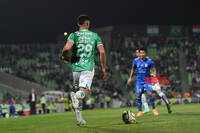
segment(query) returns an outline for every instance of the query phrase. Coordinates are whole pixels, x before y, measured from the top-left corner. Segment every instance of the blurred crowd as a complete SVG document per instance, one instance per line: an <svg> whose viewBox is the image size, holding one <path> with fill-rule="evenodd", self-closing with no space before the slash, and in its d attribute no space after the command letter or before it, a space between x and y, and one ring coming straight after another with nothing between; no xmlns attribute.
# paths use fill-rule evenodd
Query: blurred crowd
<svg viewBox="0 0 200 133"><path fill-rule="evenodd" d="M72 76L70 64L65 64L61 59L61 51L63 47L63 45L52 44L43 45L35 44L32 45L26 44L22 45L0 45L0 56L1 60L0 65L1 71L3 71L17 76L18 77L35 82L47 87L51 90L63 90L63 89L68 92L72 89L73 89L72 80ZM98 80L96 79L100 79L100 71L101 71L98 52L97 54L96 52L96 60L97 64L95 69L96 73L95 77L94 78L93 86L94 94L96 93L96 90L100 89L104 90L110 94L112 92L117 88L116 81L110 70L111 69L108 69L107 74L108 76L106 80L107 82L102 81L104 80Z"/></svg>
<svg viewBox="0 0 200 133"><path fill-rule="evenodd" d="M25 116L41 114L48 114L52 113L67 112L75 110L72 107L72 102L68 94L62 93L57 97L56 98L56 94L57 90L53 95L50 95L54 97L49 97L48 92L45 94L39 94L34 90L36 89L32 89L30 94L29 94L27 98L23 98L19 99L18 97L11 97L7 95L6 96L5 95L3 100L0 100L0 118L3 117L7 118L10 117L14 117ZM100 92L97 97L91 96L87 97L87 98L84 102L84 109L104 108L109 108L112 99L110 96L106 96L102 93Z"/></svg>
<svg viewBox="0 0 200 133"><path fill-rule="evenodd" d="M161 88L167 93L168 97L183 97L183 91L184 89L190 92L193 96L200 93L200 74L198 64L200 57L200 37L194 37L189 39L181 38L174 38L162 36L139 36L135 34L128 35L116 34L110 47L112 61L115 71L117 71L121 77L123 86L126 84L134 58L136 58L136 52L135 52L137 48L143 46L147 48L147 56L153 60L155 64L157 71L157 75L162 77L166 77L170 84L161 84ZM179 66L183 66L188 76L185 78L188 80L189 88L182 89L181 84L181 72L182 68ZM181 64L180 49L182 49L184 56L183 61L186 65ZM132 82L131 89L135 88L135 82Z"/></svg>
<svg viewBox="0 0 200 133"><path fill-rule="evenodd" d="M187 74L186 78L188 82L191 96L195 96L196 94L200 94L200 67L198 67L198 62L200 59L200 37L193 37L185 39L177 39L161 36L150 37L144 36L139 36L136 34L125 35L117 34L113 36L109 49L106 49L108 58L107 77L106 79L101 79L100 76L101 66L98 52L96 53L95 62L96 63L95 70L95 74L89 98L85 102L89 108L93 107L91 103L97 104L101 107L105 106L104 104L114 99L121 100L125 106L134 104L134 101L126 98L127 92L132 99L136 98L134 92L135 82L132 82L131 86L126 86L127 81L133 61L136 56L135 52L138 47L143 46L147 47L148 53L147 52L148 57L153 59L157 70L157 74L162 77L165 77L172 83L168 84L162 84L161 87L166 93L169 98L176 97L183 97L181 85L181 79L180 54L179 52L181 48L185 56L184 60L185 68ZM32 81L47 87L50 90L64 90L65 92L69 92L73 89L71 68L70 64L65 64L61 59L61 51L63 47L63 44L16 44L10 45L0 45L0 67L1 71L11 74L26 80ZM11 103L11 96L5 95L7 93L4 93L4 98L7 97L9 103Z"/></svg>

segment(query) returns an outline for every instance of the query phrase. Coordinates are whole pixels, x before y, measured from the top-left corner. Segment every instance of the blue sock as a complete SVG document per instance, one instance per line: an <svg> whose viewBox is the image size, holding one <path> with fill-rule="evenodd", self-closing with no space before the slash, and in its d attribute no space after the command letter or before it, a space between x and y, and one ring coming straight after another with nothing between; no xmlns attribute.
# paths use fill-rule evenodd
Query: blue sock
<svg viewBox="0 0 200 133"><path fill-rule="evenodd" d="M152 109L155 109L155 99L156 98L152 97L150 99L151 106L152 104Z"/></svg>
<svg viewBox="0 0 200 133"><path fill-rule="evenodd" d="M142 112L140 111L142 111L142 107L141 98L137 98L137 101L138 111Z"/></svg>

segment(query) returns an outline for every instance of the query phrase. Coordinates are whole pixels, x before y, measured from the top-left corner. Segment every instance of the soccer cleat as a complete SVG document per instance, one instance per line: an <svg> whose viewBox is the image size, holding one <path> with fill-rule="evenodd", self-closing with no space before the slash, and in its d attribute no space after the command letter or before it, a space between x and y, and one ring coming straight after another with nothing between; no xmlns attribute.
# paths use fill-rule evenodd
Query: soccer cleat
<svg viewBox="0 0 200 133"><path fill-rule="evenodd" d="M142 112L138 112L137 117L139 117L143 116L143 113Z"/></svg>
<svg viewBox="0 0 200 133"><path fill-rule="evenodd" d="M77 126L85 125L86 123L86 121L84 120L79 121L77 122Z"/></svg>
<svg viewBox="0 0 200 133"><path fill-rule="evenodd" d="M73 92L70 93L70 94L72 102L72 104L75 109L78 108L79 104L79 102L77 98L76 97L75 93Z"/></svg>
<svg viewBox="0 0 200 133"><path fill-rule="evenodd" d="M172 113L172 112L171 108L169 104L167 104L168 113Z"/></svg>
<svg viewBox="0 0 200 133"><path fill-rule="evenodd" d="M159 114L155 108L153 111L154 116L158 116Z"/></svg>
<svg viewBox="0 0 200 133"><path fill-rule="evenodd" d="M145 108L145 111L144 109L143 114L150 112L150 109L149 108Z"/></svg>

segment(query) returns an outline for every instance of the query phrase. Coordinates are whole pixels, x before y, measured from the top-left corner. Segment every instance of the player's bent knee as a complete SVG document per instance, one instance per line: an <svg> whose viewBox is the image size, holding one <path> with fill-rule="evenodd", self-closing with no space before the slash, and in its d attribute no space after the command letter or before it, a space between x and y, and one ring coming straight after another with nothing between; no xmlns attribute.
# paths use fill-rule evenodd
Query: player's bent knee
<svg viewBox="0 0 200 133"><path fill-rule="evenodd" d="M86 88L81 87L80 90L84 91L85 95L87 95L89 91L89 90L90 89Z"/></svg>
<svg viewBox="0 0 200 133"><path fill-rule="evenodd" d="M146 93L148 94L148 96L152 97L152 93L150 92Z"/></svg>
<svg viewBox="0 0 200 133"><path fill-rule="evenodd" d="M141 98L141 94L139 94L138 93L137 98Z"/></svg>
<svg viewBox="0 0 200 133"><path fill-rule="evenodd" d="M83 101L82 99L78 99L81 104Z"/></svg>
<svg viewBox="0 0 200 133"><path fill-rule="evenodd" d="M159 89L155 91L158 93L160 93L162 91Z"/></svg>

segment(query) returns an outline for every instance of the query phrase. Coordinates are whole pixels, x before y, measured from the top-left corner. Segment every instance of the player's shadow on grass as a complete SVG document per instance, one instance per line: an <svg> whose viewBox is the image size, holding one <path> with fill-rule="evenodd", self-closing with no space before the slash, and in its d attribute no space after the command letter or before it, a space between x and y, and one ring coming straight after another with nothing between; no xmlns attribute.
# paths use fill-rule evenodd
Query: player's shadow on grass
<svg viewBox="0 0 200 133"><path fill-rule="evenodd" d="M105 127L119 126L130 125L137 124L141 124L138 122L130 124L126 124L122 122L119 123L107 124L99 126L91 126L93 125L90 126L86 125L81 127L86 128L92 128Z"/></svg>
<svg viewBox="0 0 200 133"><path fill-rule="evenodd" d="M183 112L177 112L173 114L176 116L200 116L200 113L186 112L181 113Z"/></svg>
<svg viewBox="0 0 200 133"><path fill-rule="evenodd" d="M109 124L98 126L90 126L84 125L86 126L82 126L80 127L88 130L93 131L95 132L93 133L100 133L102 130L102 132L115 133L124 133L127 132L123 129L111 129L112 127L115 128L112 126L119 126L117 127L122 126L124 127L125 125L128 126L129 125L130 126L134 124L128 124L120 123L116 123L114 124ZM138 121L137 123L133 123L135 124L139 124Z"/></svg>
<svg viewBox="0 0 200 133"><path fill-rule="evenodd" d="M112 124L104 126L105 125L99 126L82 126L82 128L86 129L95 133L99 133L103 132L110 133L126 133L127 131L123 129L119 129L118 127L118 129L114 129L114 127L113 128L112 130L112 126L119 126L120 125L124 126L124 124L120 123L118 124ZM128 124L126 125L130 125L132 124Z"/></svg>

